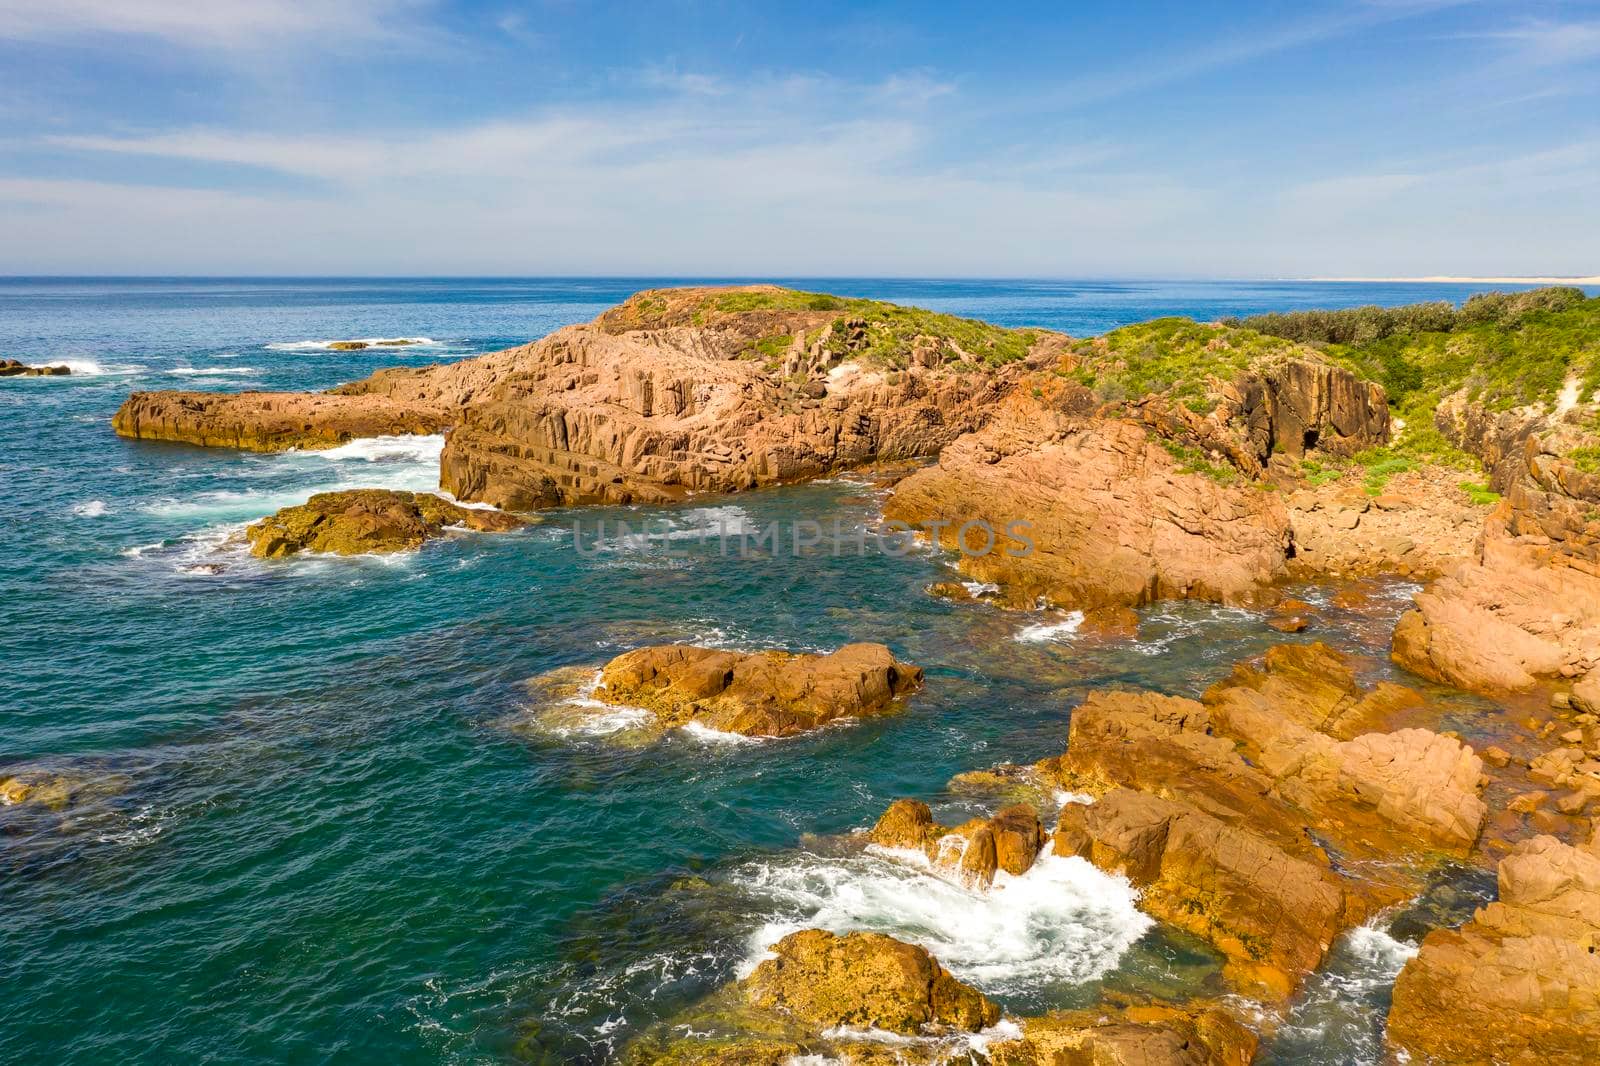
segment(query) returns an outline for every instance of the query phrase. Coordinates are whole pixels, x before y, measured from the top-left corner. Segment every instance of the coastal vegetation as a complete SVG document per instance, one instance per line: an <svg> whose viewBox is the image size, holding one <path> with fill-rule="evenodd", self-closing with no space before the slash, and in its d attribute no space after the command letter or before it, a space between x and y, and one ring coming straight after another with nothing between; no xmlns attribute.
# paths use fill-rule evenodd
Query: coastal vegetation
<svg viewBox="0 0 1600 1066"><path fill-rule="evenodd" d="M1304 355L1307 351L1296 343L1249 328L1198 323L1186 318L1170 317L1127 326L1074 345L1078 380L1094 390L1104 402L1119 402L1159 393L1197 413L1209 413L1216 405L1215 388L1265 358Z"/></svg>

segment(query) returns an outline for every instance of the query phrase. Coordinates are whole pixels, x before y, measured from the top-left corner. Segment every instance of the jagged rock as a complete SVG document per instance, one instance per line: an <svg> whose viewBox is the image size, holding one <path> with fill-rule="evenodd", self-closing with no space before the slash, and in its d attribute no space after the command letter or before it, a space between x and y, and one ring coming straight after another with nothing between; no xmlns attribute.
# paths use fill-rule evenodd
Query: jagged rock
<svg viewBox="0 0 1600 1066"><path fill-rule="evenodd" d="M70 367L63 365L30 366L13 359L0 360L0 377L25 376L66 376L71 374Z"/></svg>
<svg viewBox="0 0 1600 1066"><path fill-rule="evenodd" d="M875 644L850 644L828 655L798 655L775 651L744 653L682 645L653 646L626 653L606 664L595 697L609 703L646 708L668 727L695 722L716 730L752 736L787 736L812 730L838 719L885 713L922 684L922 669L896 660L887 647Z"/></svg>
<svg viewBox="0 0 1600 1066"><path fill-rule="evenodd" d="M1226 824L1192 805L1118 787L1090 805L1067 804L1059 840L1079 841L1078 854L1105 870L1124 874L1141 892L1141 909L1207 940L1227 958L1225 972L1239 987L1272 999L1286 999L1304 975L1318 967L1335 935L1364 916L1359 902L1348 894L1343 880L1325 864L1291 855L1262 835Z"/></svg>
<svg viewBox="0 0 1600 1066"><path fill-rule="evenodd" d="M525 520L498 511L462 507L433 494L379 489L354 489L313 495L305 504L285 508L247 528L245 535L255 556L278 559L305 551L341 554L384 554L414 549L453 526L480 531L501 532L523 527Z"/></svg>
<svg viewBox="0 0 1600 1066"><path fill-rule="evenodd" d="M1259 1038L1221 1004L1201 1000L1180 1006L1160 1004L1132 1004L1115 1010L1099 1008L1054 1013L1022 1020L1022 1038L990 1044L989 1057L993 1066L1058 1066L1081 1063L1087 1066L1245 1066L1255 1057Z"/></svg>
<svg viewBox="0 0 1600 1066"><path fill-rule="evenodd" d="M926 803L902 798L892 803L866 837L879 846L921 850L936 868L945 870L973 888L988 888L999 870L1018 877L1029 870L1048 839L1034 807L1026 803L1012 804L988 819L976 818L953 828L936 824Z"/></svg>
<svg viewBox="0 0 1600 1066"><path fill-rule="evenodd" d="M1242 484L1223 484L1203 474L1182 472L1182 464L1143 426L1132 421L1079 414L1070 400L1040 399L1021 388L1003 401L988 426L945 447L936 465L900 481L885 507L885 516L916 526L943 521L939 542L952 550L966 549L959 567L977 580L1001 583L1008 604L1032 607L1041 596L1053 605L1077 608L1132 606L1167 598L1196 598L1234 603L1255 601L1270 583L1284 574L1290 527L1281 499ZM987 532L971 523L983 523L996 534L994 547L986 552ZM1029 524L1007 535L1016 521Z"/></svg>
<svg viewBox="0 0 1600 1066"><path fill-rule="evenodd" d="M1593 1062L1600 1035L1600 856L1544 836L1524 841L1500 863L1498 900L1481 908L1464 927L1432 931L1397 979L1387 1026L1387 1041L1420 1061L1443 1064L1539 1063L1543 1066L1577 1066Z"/></svg>
<svg viewBox="0 0 1600 1066"><path fill-rule="evenodd" d="M926 950L879 933L857 932L841 936L812 928L791 934L773 946L774 957L762 961L741 986L749 1002L758 1008L780 1012L820 1031L839 1026L872 1027L907 1035L951 1030L976 1031L998 1022L999 1009L977 991L951 977Z"/></svg>

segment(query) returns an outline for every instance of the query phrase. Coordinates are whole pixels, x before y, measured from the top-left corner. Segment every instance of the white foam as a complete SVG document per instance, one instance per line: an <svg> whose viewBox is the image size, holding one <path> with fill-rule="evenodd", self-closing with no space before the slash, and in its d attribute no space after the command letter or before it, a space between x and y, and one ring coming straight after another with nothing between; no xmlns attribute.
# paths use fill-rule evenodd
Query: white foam
<svg viewBox="0 0 1600 1066"><path fill-rule="evenodd" d="M165 371L168 375L200 377L209 376L240 376L253 374L258 372L254 367L182 367L172 368Z"/></svg>
<svg viewBox="0 0 1600 1066"><path fill-rule="evenodd" d="M144 370L144 366L125 364L102 364L93 360L75 359L55 359L41 365L51 367L66 367L70 372L65 381L73 377L85 377L136 374ZM64 380L63 378L46 378L42 380Z"/></svg>
<svg viewBox="0 0 1600 1066"><path fill-rule="evenodd" d="M387 337L383 338L358 338L307 340L264 344L264 349L280 351L333 351L333 344L360 343L367 346L363 349L354 349L354 351L377 350L400 350L417 347L441 347L444 343L427 337Z"/></svg>
<svg viewBox="0 0 1600 1066"><path fill-rule="evenodd" d="M721 745L745 745L758 743L763 739L715 729L697 721L690 721L680 727L680 732L702 742Z"/></svg>
<svg viewBox="0 0 1600 1066"><path fill-rule="evenodd" d="M773 904L778 914L755 934L742 974L748 974L777 940L799 929L817 927L841 933L856 930L879 931L926 948L952 973L989 993L1021 993L1064 982L1086 982L1107 973L1155 923L1135 907L1137 893L1125 879L1100 871L1082 859L1043 854L1027 873L1017 878L1000 872L989 890L972 889L939 876L918 853L892 853L871 849L857 857L827 858L806 853L786 861L750 864L736 874L736 883Z"/></svg>
<svg viewBox="0 0 1600 1066"><path fill-rule="evenodd" d="M1076 633L1085 618L1081 611L1072 611L1067 614L1062 621L1051 623L1032 623L1017 632L1014 639L1020 642L1031 643L1044 643L1058 640Z"/></svg>
<svg viewBox="0 0 1600 1066"><path fill-rule="evenodd" d="M1000 590L1000 585L990 582L966 581L961 583L964 589L973 597L998 594Z"/></svg>
<svg viewBox="0 0 1600 1066"><path fill-rule="evenodd" d="M299 453L334 462L351 461L386 462L438 463L446 440L442 434L427 435L386 435L367 438L357 438L337 447L305 453Z"/></svg>
<svg viewBox="0 0 1600 1066"><path fill-rule="evenodd" d="M94 499L76 504L71 508L71 513L76 516L90 518L101 517L107 514L109 509L105 501L98 499Z"/></svg>

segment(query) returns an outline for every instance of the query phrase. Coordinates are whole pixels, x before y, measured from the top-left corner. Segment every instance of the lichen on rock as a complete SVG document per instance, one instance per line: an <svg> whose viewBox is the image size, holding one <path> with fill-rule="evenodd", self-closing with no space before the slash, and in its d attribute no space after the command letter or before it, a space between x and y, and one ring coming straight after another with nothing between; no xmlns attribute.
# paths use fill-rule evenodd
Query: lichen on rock
<svg viewBox="0 0 1600 1066"><path fill-rule="evenodd" d="M504 532L522 527L526 520L499 511L462 507L434 494L381 489L358 489L316 494L304 504L287 507L251 525L244 534L254 556L279 559L306 551L341 555L382 554L411 550L455 527L477 531Z"/></svg>

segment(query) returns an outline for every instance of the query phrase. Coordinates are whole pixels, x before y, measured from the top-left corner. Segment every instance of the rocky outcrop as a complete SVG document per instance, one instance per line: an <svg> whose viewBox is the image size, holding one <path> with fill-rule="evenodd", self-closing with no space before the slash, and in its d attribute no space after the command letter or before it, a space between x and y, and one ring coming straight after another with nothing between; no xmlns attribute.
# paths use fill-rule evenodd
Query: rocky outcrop
<svg viewBox="0 0 1600 1066"><path fill-rule="evenodd" d="M842 935L812 928L788 935L772 948L773 957L762 961L741 984L749 1003L759 1008L781 1012L819 1031L837 1027L876 1028L907 1035L948 1030L975 1031L996 1023L1000 1010L977 991L953 978L926 950L879 933L859 932Z"/></svg>
<svg viewBox="0 0 1600 1066"><path fill-rule="evenodd" d="M595 698L613 704L641 707L654 713L664 727L694 723L720 731L750 736L783 737L813 730L836 720L886 713L922 684L922 669L896 660L887 647L875 644L851 644L827 655L793 654L776 651L746 653L681 645L652 646L625 653L604 666Z"/></svg>
<svg viewBox="0 0 1600 1066"><path fill-rule="evenodd" d="M1593 405L1579 404L1565 411L1534 408L1493 412L1460 394L1442 403L1436 418L1441 431L1482 460L1490 473L1492 486L1505 497L1485 526L1475 557L1449 570L1416 598L1416 609L1402 616L1394 633L1393 658L1424 676L1465 688L1489 693L1528 688L1544 680L1600 678L1600 475L1585 470L1570 456L1599 442Z"/></svg>
<svg viewBox="0 0 1600 1066"><path fill-rule="evenodd" d="M1057 1066L1080 1063L1095 1066L1245 1066L1253 1060L1259 1043L1257 1035L1240 1022L1223 1004L1201 1001L1178 1006L1150 1003L1054 1013L1022 1020L1022 1038L994 1043L988 1049L991 1066Z"/></svg>
<svg viewBox="0 0 1600 1066"><path fill-rule="evenodd" d="M1021 371L975 357L943 330L984 332L1007 347L1007 359L1061 343L1057 335L1036 331L1025 334L916 312L929 332L900 338L908 312L885 305L858 306L831 298L807 299L771 285L738 288L663 290L641 293L591 323L566 327L533 344L447 365L392 369L324 393L135 393L117 414L113 426L126 436L263 450L330 446L358 436L451 431L441 462L441 485L458 498L520 511L559 504L669 502L695 492L723 492L798 480L867 462L928 456L986 419L989 408Z"/></svg>
<svg viewBox="0 0 1600 1066"><path fill-rule="evenodd" d="M71 374L70 367L63 365L51 365L35 366L27 365L13 359L0 360L0 377L6 377L27 376L31 377L46 376L66 376Z"/></svg>
<svg viewBox="0 0 1600 1066"><path fill-rule="evenodd" d="M1479 758L1458 740L1420 729L1376 732L1387 720L1420 704L1421 696L1395 685L1362 689L1346 657L1320 644L1275 647L1260 663L1242 664L1198 701L1146 692L1096 692L1073 711L1067 753L1040 766L1065 788L1100 796L1093 804L1066 804L1054 834L1053 850L1127 875L1141 890L1144 910L1210 941L1226 957L1229 978L1256 995L1281 1000L1319 963L1336 933L1416 889L1400 858L1425 865L1435 853L1464 853L1474 845L1486 815ZM1330 861L1330 849L1343 859L1377 860L1358 881Z"/></svg>
<svg viewBox="0 0 1600 1066"><path fill-rule="evenodd" d="M790 1066L798 1062L823 1061L862 1066L927 1066L965 1060L978 1032L997 1023L1000 1009L976 990L952 977L926 950L882 934L862 932L841 935L810 928L782 938L748 976L642 1035L627 1048L621 1059L632 1066L669 1063L684 1066Z"/></svg>
<svg viewBox="0 0 1600 1066"><path fill-rule="evenodd" d="M1387 398L1382 388L1334 365L1303 358L1268 360L1223 389L1215 422L1241 425L1252 453L1265 465L1274 454L1298 458L1313 450L1336 456L1348 456L1389 439L1390 421Z"/></svg>
<svg viewBox="0 0 1600 1066"><path fill-rule="evenodd" d="M262 392L226 393L166 391L132 393L113 417L113 428L122 436L265 452L329 448L361 437L439 433L453 423L455 415L444 408L382 396L327 393L286 393Z"/></svg>
<svg viewBox="0 0 1600 1066"><path fill-rule="evenodd" d="M1388 1043L1419 1061L1444 1064L1536 1063L1551 1066L1575 1066L1593 1062L1600 1034L1600 856L1543 835L1523 842L1499 864L1498 900L1479 909L1472 920L1459 929L1440 929L1429 934L1397 979L1387 1026Z"/></svg>
<svg viewBox="0 0 1600 1066"><path fill-rule="evenodd" d="M1293 534L1293 553L1288 566L1292 575L1311 579L1383 574L1426 580L1473 556L1486 514L1485 508L1473 504L1460 487L1461 473L1454 470L1422 470L1400 474L1376 497L1344 480L1291 492L1286 501Z"/></svg>
<svg viewBox="0 0 1600 1066"><path fill-rule="evenodd" d="M1426 677L1463 688L1490 693L1531 687L1542 679L1584 678L1600 670L1600 568L1557 550L1548 539L1515 535L1509 527L1511 518L1509 501L1487 524L1477 559L1453 568L1415 597L1416 608L1401 617L1394 632L1392 655L1398 663Z"/></svg>
<svg viewBox="0 0 1600 1066"><path fill-rule="evenodd" d="M1256 600L1264 587L1283 576L1290 537L1287 515L1279 497L1242 484L1225 484L1201 472L1191 472L1148 429L1132 421L1094 416L1090 398L1069 387L1037 398L1024 388L1006 398L989 426L944 448L938 464L900 481L885 508L885 516L922 528L938 522L940 544L963 552L960 569L977 580L1002 584L1008 604L1031 607L1040 600L1070 608L1137 605L1167 598L1195 598L1234 603ZM992 548L985 527L997 535Z"/></svg>
<svg viewBox="0 0 1600 1066"><path fill-rule="evenodd" d="M305 504L287 507L247 528L245 535L253 555L265 558L281 558L308 551L343 555L382 554L411 550L455 527L486 532L506 532L525 525L525 520L498 511L462 507L433 494L380 489L355 489L313 495Z"/></svg>
<svg viewBox="0 0 1600 1066"><path fill-rule="evenodd" d="M890 805L866 837L870 842L883 847L915 850L924 853L932 865L975 889L989 888L1000 870L1016 877L1028 872L1049 839L1034 807L1026 803L1010 804L988 819L976 818L951 828L934 822L930 808L919 800L901 799Z"/></svg>

